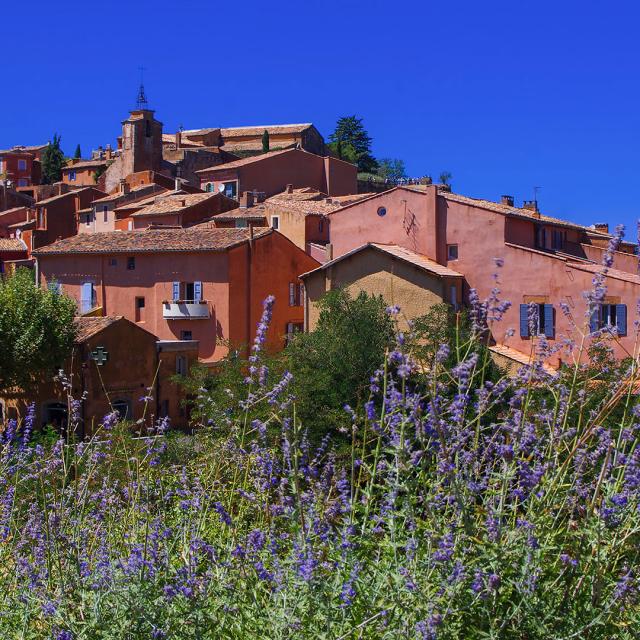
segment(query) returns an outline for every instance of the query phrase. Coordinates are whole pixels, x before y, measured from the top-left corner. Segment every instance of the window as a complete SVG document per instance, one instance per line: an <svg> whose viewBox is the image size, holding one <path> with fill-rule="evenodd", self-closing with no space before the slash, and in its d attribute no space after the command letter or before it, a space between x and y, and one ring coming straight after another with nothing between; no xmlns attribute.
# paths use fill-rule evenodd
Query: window
<svg viewBox="0 0 640 640"><path fill-rule="evenodd" d="M246 228L247 226L247 220L245 219L236 219L235 223L235 227L238 228Z"/></svg>
<svg viewBox="0 0 640 640"><path fill-rule="evenodd" d="M287 323L286 328L286 333L285 340L286 344L289 344L295 335L295 334L303 332L304 328L303 323Z"/></svg>
<svg viewBox="0 0 640 640"><path fill-rule="evenodd" d="M28 186L28 179L24 178L20 178L19 180L18 178L18 185L19 187L23 187Z"/></svg>
<svg viewBox="0 0 640 640"><path fill-rule="evenodd" d="M112 405L113 411L116 412L121 420L131 419L132 415L129 401L120 399L113 402Z"/></svg>
<svg viewBox="0 0 640 640"><path fill-rule="evenodd" d="M172 283L172 301L175 302L182 301L195 303L203 301L202 292L203 290L201 281L189 282L181 283L177 281Z"/></svg>
<svg viewBox="0 0 640 640"><path fill-rule="evenodd" d="M136 322L144 322L145 297L135 297L135 318Z"/></svg>
<svg viewBox="0 0 640 640"><path fill-rule="evenodd" d="M456 244L450 244L452 245L447 245L447 259L450 260L457 260L458 258L458 245Z"/></svg>
<svg viewBox="0 0 640 640"><path fill-rule="evenodd" d="M324 229L324 219L322 218L320 218L318 225L318 229L320 233L322 233Z"/></svg>
<svg viewBox="0 0 640 640"><path fill-rule="evenodd" d="M176 356L176 374L184 376L188 375L188 367L187 358L184 356Z"/></svg>
<svg viewBox="0 0 640 640"><path fill-rule="evenodd" d="M85 226L90 226L91 220L91 214L86 214L85 217Z"/></svg>
<svg viewBox="0 0 640 640"><path fill-rule="evenodd" d="M455 284L451 284L453 285L450 285L450 303L456 311L458 310L458 306L457 287Z"/></svg>
<svg viewBox="0 0 640 640"><path fill-rule="evenodd" d="M133 230L133 222L134 221L130 220L128 222L128 230Z"/></svg>
<svg viewBox="0 0 640 640"><path fill-rule="evenodd" d="M25 159L19 159L18 162L18 170L21 171L26 171L27 167L27 164Z"/></svg>
<svg viewBox="0 0 640 640"><path fill-rule="evenodd" d="M38 227L40 228L44 228L45 226L45 216L44 209L39 207L38 212Z"/></svg>
<svg viewBox="0 0 640 640"><path fill-rule="evenodd" d="M146 119L145 122L145 137L151 137L152 135L152 131L151 124L150 120Z"/></svg>
<svg viewBox="0 0 640 640"><path fill-rule="evenodd" d="M182 340L189 341L193 339L192 336L192 331L190 330L182 330L180 334L180 339Z"/></svg>
<svg viewBox="0 0 640 640"><path fill-rule="evenodd" d="M542 226L537 226L535 233L535 248L542 249L546 249L546 229Z"/></svg>
<svg viewBox="0 0 640 640"><path fill-rule="evenodd" d="M108 222L108 207L107 205L103 205L103 221L104 223Z"/></svg>
<svg viewBox="0 0 640 640"><path fill-rule="evenodd" d="M280 229L279 228L279 216L275 215L271 215L271 227L276 230Z"/></svg>
<svg viewBox="0 0 640 640"><path fill-rule="evenodd" d="M131 256L127 258L127 269L130 270L135 270L136 266L135 261L135 256Z"/></svg>
<svg viewBox="0 0 640 640"><path fill-rule="evenodd" d="M236 198L237 192L237 182L233 181L234 182L227 182L223 183L223 192L226 197L232 198Z"/></svg>
<svg viewBox="0 0 640 640"><path fill-rule="evenodd" d="M74 170L70 170L68 174L68 177L69 181L75 181L76 179L76 171Z"/></svg>
<svg viewBox="0 0 640 640"><path fill-rule="evenodd" d="M1 158L0 160L0 173L3 173L4 171L4 166L3 162L4 162Z"/></svg>
<svg viewBox="0 0 640 640"><path fill-rule="evenodd" d="M532 335L544 335L549 338L553 338L555 330L555 317L553 305L541 303L520 304L520 337L529 337ZM530 319L536 322L537 326L531 327ZM533 328L533 334L530 332Z"/></svg>
<svg viewBox="0 0 640 640"><path fill-rule="evenodd" d="M552 246L552 250L562 250L564 246L566 239L566 232L560 230L554 229L551 236Z"/></svg>
<svg viewBox="0 0 640 640"><path fill-rule="evenodd" d="M206 192L213 192L214 190L214 183L209 182L209 183L206 184L205 189Z"/></svg>
<svg viewBox="0 0 640 640"><path fill-rule="evenodd" d="M54 280L47 283L47 289L51 292L55 294L60 294L62 291L62 284Z"/></svg>
<svg viewBox="0 0 640 640"><path fill-rule="evenodd" d="M304 285L291 282L289 284L289 306L300 306L303 304L304 296Z"/></svg>
<svg viewBox="0 0 640 640"><path fill-rule="evenodd" d="M592 314L590 321L590 330L593 332L604 329L616 329L618 335L627 335L627 308L625 304L616 304L606 303L600 305Z"/></svg>
<svg viewBox="0 0 640 640"><path fill-rule="evenodd" d="M81 284L81 300L80 298L81 313L86 313L97 306L97 295L96 291L92 282L86 282Z"/></svg>
<svg viewBox="0 0 640 640"><path fill-rule="evenodd" d="M116 265L117 267L117 259L115 258L110 258L109 261L109 266L115 267Z"/></svg>
<svg viewBox="0 0 640 640"><path fill-rule="evenodd" d="M383 217L386 215L387 211L386 207L379 207L377 210L377 215L381 217Z"/></svg>

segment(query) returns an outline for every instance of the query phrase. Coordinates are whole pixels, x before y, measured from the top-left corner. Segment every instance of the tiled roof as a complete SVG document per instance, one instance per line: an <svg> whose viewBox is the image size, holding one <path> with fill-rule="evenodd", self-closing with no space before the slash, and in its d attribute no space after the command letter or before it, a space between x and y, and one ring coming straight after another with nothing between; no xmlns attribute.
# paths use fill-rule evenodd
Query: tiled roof
<svg viewBox="0 0 640 640"><path fill-rule="evenodd" d="M61 169L65 171L76 169L81 169L98 168L107 165L108 161L106 160L94 159L96 160L91 160L79 161L73 164L69 164Z"/></svg>
<svg viewBox="0 0 640 640"><path fill-rule="evenodd" d="M229 169L233 169L250 164L261 161L268 158L285 153L289 153L296 150L292 149L287 149L285 150L275 151L249 157L204 169L198 170L195 173L222 171Z"/></svg>
<svg viewBox="0 0 640 640"><path fill-rule="evenodd" d="M47 148L48 144L42 145L35 145L29 146L21 145L17 145L9 149L0 150L0 154L13 153L33 153L41 150Z"/></svg>
<svg viewBox="0 0 640 640"><path fill-rule="evenodd" d="M257 221L266 219L266 213L263 206L258 205L250 208L238 208L222 213L214 215L208 222L233 220L242 219Z"/></svg>
<svg viewBox="0 0 640 640"><path fill-rule="evenodd" d="M240 141L230 140L225 143L222 148L226 151L234 153L237 152L254 152L262 153L262 143L261 139L250 140ZM277 151L286 150L294 147L296 143L293 141L285 143L281 143L277 140L271 142L270 147L271 151Z"/></svg>
<svg viewBox="0 0 640 640"><path fill-rule="evenodd" d="M114 202L124 198L135 199L136 195L139 192L147 191L152 192L154 187L160 192L166 192L167 190L154 183L144 184L130 189L128 195L120 191L97 199L92 201L92 204L97 203L104 203L114 201ZM139 198L146 194L140 193Z"/></svg>
<svg viewBox="0 0 640 640"><path fill-rule="evenodd" d="M496 344L496 345L489 346L489 350L516 363L528 366L534 363L534 360L532 354L527 354L512 348L505 345L500 345ZM547 363L543 363L543 368L549 375L554 375L558 372L554 367Z"/></svg>
<svg viewBox="0 0 640 640"><path fill-rule="evenodd" d="M35 202L33 206L36 207L44 206L56 201L76 194L84 189L76 189L78 190L73 190L60 194Z"/></svg>
<svg viewBox="0 0 640 640"><path fill-rule="evenodd" d="M325 197L321 199L307 200L290 200L285 196L288 194L279 194L268 199L264 202L269 205L269 209L275 210L277 209L298 212L304 215L327 215L350 204L352 204L370 196L371 194L366 193L364 194L354 194L339 196Z"/></svg>
<svg viewBox="0 0 640 640"><path fill-rule="evenodd" d="M76 337L75 341L77 344L85 341L123 318L123 316L102 316L88 317L78 316L74 318L74 325L76 329Z"/></svg>
<svg viewBox="0 0 640 640"><path fill-rule="evenodd" d="M440 277L463 277L463 274L457 272L430 259L423 255L393 244L370 243L369 242L324 264L316 269L303 274L302 277L324 270L347 258L371 248L385 253Z"/></svg>
<svg viewBox="0 0 640 640"><path fill-rule="evenodd" d="M630 283L640 285L640 276L635 274L612 268L609 268L606 273L606 277L609 277ZM592 273L598 273L603 270L603 266L599 264L569 261L566 265L575 269Z"/></svg>
<svg viewBox="0 0 640 640"><path fill-rule="evenodd" d="M265 129L271 134L286 134L301 133L314 125L311 123L301 123L299 124L287 124L265 125L242 127L235 127L221 128L220 130L223 137L262 135Z"/></svg>
<svg viewBox="0 0 640 640"><path fill-rule="evenodd" d="M188 194L172 195L159 198L153 203L146 206L138 212L131 214L134 217L142 217L177 213L207 200L212 200L219 197L219 193L197 193L195 194Z"/></svg>
<svg viewBox="0 0 640 640"><path fill-rule="evenodd" d="M6 214L10 214L30 208L25 205L26 206L20 206L0 211L0 219Z"/></svg>
<svg viewBox="0 0 640 640"><path fill-rule="evenodd" d="M0 238L0 251L26 251L26 246L20 239L14 238Z"/></svg>
<svg viewBox="0 0 640 640"><path fill-rule="evenodd" d="M122 253L223 251L249 240L249 229L218 229L192 227L187 229L177 228L159 228L129 231L116 231L77 235L56 242L33 251L33 255L40 256L63 254L105 254ZM270 228L254 232L255 239L271 232Z"/></svg>

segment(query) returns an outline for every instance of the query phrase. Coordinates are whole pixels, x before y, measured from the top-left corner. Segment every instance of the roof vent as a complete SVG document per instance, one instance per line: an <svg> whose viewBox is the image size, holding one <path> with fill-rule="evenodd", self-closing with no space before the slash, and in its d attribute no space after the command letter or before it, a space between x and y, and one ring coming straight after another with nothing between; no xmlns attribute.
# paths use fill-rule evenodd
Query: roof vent
<svg viewBox="0 0 640 640"><path fill-rule="evenodd" d="M514 197L510 195L502 195L501 198L500 203L507 206L513 207L514 205Z"/></svg>

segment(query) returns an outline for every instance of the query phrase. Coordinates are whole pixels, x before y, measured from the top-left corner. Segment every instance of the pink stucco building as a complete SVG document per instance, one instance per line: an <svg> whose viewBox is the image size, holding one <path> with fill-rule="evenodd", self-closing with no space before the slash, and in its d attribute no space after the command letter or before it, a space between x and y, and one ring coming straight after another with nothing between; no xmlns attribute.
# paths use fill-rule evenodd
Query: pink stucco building
<svg viewBox="0 0 640 640"><path fill-rule="evenodd" d="M325 249L325 259L334 259L370 242L403 247L464 275L464 301L468 298L469 288L476 288L481 298L486 298L494 286L494 274L498 272L502 299L512 302L502 322L495 326L492 336L496 343L524 353L530 353L531 340L526 319L530 302L539 305L539 331L553 341L575 334L574 326L594 330L608 325L616 328L620 339L613 344L616 354L621 357L634 351L634 322L637 318L636 302L640 296L640 278L637 274L636 246L628 243L621 244L606 278L607 296L596 317L585 318L587 306L582 292L589 291L610 238L605 224L591 228L543 215L537 209L536 203L525 203L525 207L515 207L511 197L503 196L500 203L466 197L435 186L399 187L348 205L326 215L329 237ZM504 259L504 268L496 267L495 257ZM570 311L570 318L561 309L561 304Z"/></svg>

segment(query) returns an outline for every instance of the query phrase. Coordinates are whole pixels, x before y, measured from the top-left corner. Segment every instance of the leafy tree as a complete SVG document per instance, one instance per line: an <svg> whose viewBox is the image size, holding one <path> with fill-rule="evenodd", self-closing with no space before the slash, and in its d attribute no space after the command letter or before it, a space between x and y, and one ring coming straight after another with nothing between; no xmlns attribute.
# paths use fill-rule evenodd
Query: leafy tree
<svg viewBox="0 0 640 640"><path fill-rule="evenodd" d="M60 146L60 136L54 133L53 142L49 143L42 155L42 182L45 184L51 184L61 180L62 174L62 170L66 165L66 160L63 152Z"/></svg>
<svg viewBox="0 0 640 640"><path fill-rule="evenodd" d="M443 171L440 175L440 182L442 185L446 185L450 187L451 185L452 174L451 173L447 171Z"/></svg>
<svg viewBox="0 0 640 640"><path fill-rule="evenodd" d="M270 138L268 130L265 129L263 134L262 137L262 149L263 153L265 153L269 152L270 148Z"/></svg>
<svg viewBox="0 0 640 640"><path fill-rule="evenodd" d="M109 162L105 165L99 166L94 173L94 179L95 183L97 183L101 176L105 173L108 168L112 163L112 162L113 161Z"/></svg>
<svg viewBox="0 0 640 640"><path fill-rule="evenodd" d="M378 161L378 175L384 179L389 181L396 182L407 178L407 176L404 161L396 158L384 158Z"/></svg>
<svg viewBox="0 0 640 640"><path fill-rule="evenodd" d="M319 302L320 312L316 329L310 333L298 334L287 348L284 355L289 369L293 375L293 384L298 403L299 414L304 424L311 425L313 431L326 430L326 425L344 422L347 417L344 411L345 403L355 407L368 397L369 380L374 371L382 365L386 348L391 344L394 333L394 322L386 311L386 304L381 296L371 296L361 291L354 299L347 290L335 290L327 293Z"/></svg>
<svg viewBox="0 0 640 640"><path fill-rule="evenodd" d="M74 158L79 159L82 157L81 152L81 148L80 144L78 144L75 151Z"/></svg>
<svg viewBox="0 0 640 640"><path fill-rule="evenodd" d="M15 387L27 389L43 376L52 374L64 361L70 353L75 335L73 319L76 312L76 302L69 297L35 285L33 271L19 268L14 274L0 279L0 391Z"/></svg>
<svg viewBox="0 0 640 640"><path fill-rule="evenodd" d="M374 172L378 164L371 153L372 140L364 127L362 119L353 115L342 117L338 120L334 131L329 138L330 142L329 146L339 158L358 165L358 172Z"/></svg>

